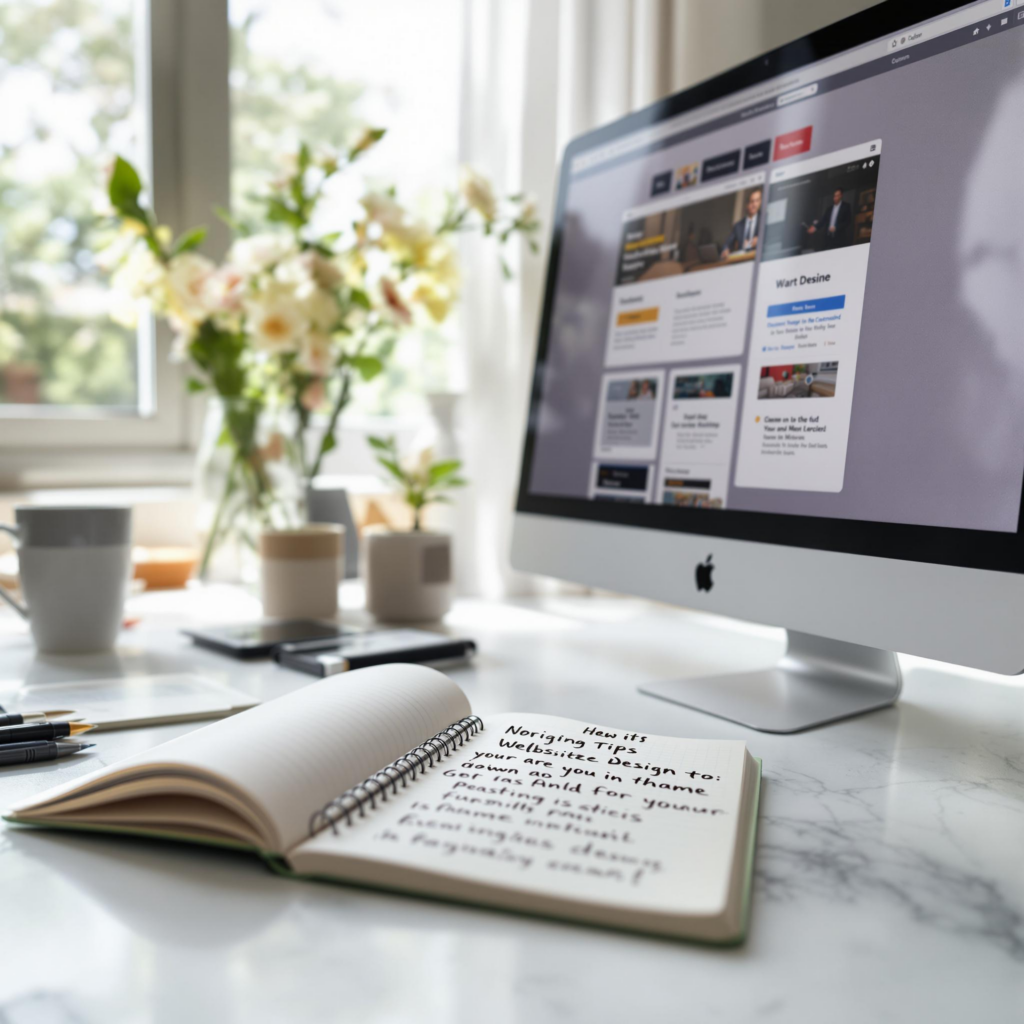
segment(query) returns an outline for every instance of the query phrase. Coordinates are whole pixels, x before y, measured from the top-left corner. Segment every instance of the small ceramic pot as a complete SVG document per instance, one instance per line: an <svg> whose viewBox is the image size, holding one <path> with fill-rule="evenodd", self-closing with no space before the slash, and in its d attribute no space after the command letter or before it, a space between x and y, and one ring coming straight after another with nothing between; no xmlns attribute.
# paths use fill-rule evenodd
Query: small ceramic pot
<svg viewBox="0 0 1024 1024"><path fill-rule="evenodd" d="M366 599L367 610L379 620L386 622L425 622L439 620L450 608L453 595L451 538L446 534L422 531L402 532L371 528L364 536Z"/></svg>
<svg viewBox="0 0 1024 1024"><path fill-rule="evenodd" d="M292 619L334 619L338 610L338 587L344 577L345 531L341 525L313 523L296 529L262 531L260 538L261 572L261 589L264 615L271 618Z"/></svg>

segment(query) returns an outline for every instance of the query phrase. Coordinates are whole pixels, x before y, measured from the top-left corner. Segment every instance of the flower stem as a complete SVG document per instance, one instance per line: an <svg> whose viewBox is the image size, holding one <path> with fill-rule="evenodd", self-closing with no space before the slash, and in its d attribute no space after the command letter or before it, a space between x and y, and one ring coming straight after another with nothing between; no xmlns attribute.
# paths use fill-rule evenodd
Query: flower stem
<svg viewBox="0 0 1024 1024"><path fill-rule="evenodd" d="M223 492L219 500L209 534L205 543L198 574L201 579L205 580L207 575L211 558L218 542L222 531L221 523L230 498L234 492L234 479L240 456L236 453L229 467Z"/></svg>
<svg viewBox="0 0 1024 1024"><path fill-rule="evenodd" d="M337 398L332 408L328 423L319 447L318 453L313 465L309 471L307 483L311 483L319 473L324 457L331 446L327 444L327 438L333 438L341 412L349 402L351 385L351 372L345 371L342 385Z"/></svg>

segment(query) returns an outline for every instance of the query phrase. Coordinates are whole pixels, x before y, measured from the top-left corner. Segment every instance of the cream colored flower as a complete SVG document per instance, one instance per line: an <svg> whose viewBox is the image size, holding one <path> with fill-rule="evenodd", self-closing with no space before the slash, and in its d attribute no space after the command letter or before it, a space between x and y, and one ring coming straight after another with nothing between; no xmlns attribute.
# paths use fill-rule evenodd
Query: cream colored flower
<svg viewBox="0 0 1024 1024"><path fill-rule="evenodd" d="M276 353L298 350L300 343L308 328L308 323L302 312L300 304L295 298L293 290L273 282L245 302L246 328L256 348L267 352Z"/></svg>
<svg viewBox="0 0 1024 1024"><path fill-rule="evenodd" d="M333 293L320 288L314 288L301 302L303 311L315 329L322 332L330 331L336 326L340 313L340 309Z"/></svg>
<svg viewBox="0 0 1024 1024"><path fill-rule="evenodd" d="M127 256L111 277L112 299L110 314L112 319L123 326L136 327L139 303L146 299L157 312L164 312L167 304L167 274L163 265L146 246L138 244L129 251Z"/></svg>
<svg viewBox="0 0 1024 1024"><path fill-rule="evenodd" d="M406 211L392 196L378 192L369 192L361 198L360 202L366 212L368 219L380 225L385 232L402 233L407 217Z"/></svg>
<svg viewBox="0 0 1024 1024"><path fill-rule="evenodd" d="M411 296L412 300L422 306L436 323L442 323L449 316L456 298L454 290L428 274L420 274L413 277L414 285Z"/></svg>
<svg viewBox="0 0 1024 1024"><path fill-rule="evenodd" d="M198 326L209 314L207 299L209 282L216 270L215 264L206 257L194 252L186 252L173 257L168 264L166 277L168 310L169 318L184 325Z"/></svg>
<svg viewBox="0 0 1024 1024"><path fill-rule="evenodd" d="M225 264L210 275L206 282L204 299L207 306L213 312L236 313L241 311L245 292L245 276L239 268L231 264Z"/></svg>
<svg viewBox="0 0 1024 1024"><path fill-rule="evenodd" d="M520 208L519 220L527 224L536 222L538 215L538 208L536 199L531 195L524 200Z"/></svg>
<svg viewBox="0 0 1024 1024"><path fill-rule="evenodd" d="M477 211L487 222L493 222L497 216L497 202L492 185L488 179L471 168L466 167L462 170L460 186L463 197L470 207Z"/></svg>
<svg viewBox="0 0 1024 1024"><path fill-rule="evenodd" d="M333 289L341 283L341 272L335 264L317 252L309 250L288 257L278 264L274 271L274 277L279 281L295 288L297 297L301 299L308 299L316 290Z"/></svg>
<svg viewBox="0 0 1024 1024"><path fill-rule="evenodd" d="M290 237L281 233L268 232L240 238L232 246L228 256L228 262L234 265L246 275L256 275L276 265L294 252L294 246Z"/></svg>
<svg viewBox="0 0 1024 1024"><path fill-rule="evenodd" d="M314 376L323 377L327 376L333 368L334 360L334 352L330 336L321 332L313 331L308 334L302 339L296 364L298 368Z"/></svg>

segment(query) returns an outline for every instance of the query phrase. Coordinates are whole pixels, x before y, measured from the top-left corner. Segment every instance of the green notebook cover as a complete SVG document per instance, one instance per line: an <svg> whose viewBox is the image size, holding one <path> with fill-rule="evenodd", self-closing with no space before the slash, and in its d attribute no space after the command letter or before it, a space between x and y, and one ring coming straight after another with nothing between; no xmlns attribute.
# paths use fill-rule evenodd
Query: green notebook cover
<svg viewBox="0 0 1024 1024"><path fill-rule="evenodd" d="M127 826L42 822L21 819L15 815L3 815L4 820L20 826L61 831L75 831L122 835L215 847L240 852L252 853L263 859L269 868L279 875L297 880L321 882L359 888L370 888L428 899L434 898L427 893L382 885L372 887L330 876L300 874L292 870L283 856L237 841L194 836L183 833ZM757 773L755 789L750 811L752 821L748 833L747 849L743 852L745 859L741 914L741 931L737 937L720 941L691 940L655 936L670 941L691 941L702 945L731 946L743 943L748 933L752 894L752 883L762 776L762 760L754 757ZM465 905L485 907L489 910L515 914L516 911L492 907L484 903L465 901ZM540 917L576 924L582 923L553 915L541 915L531 913L525 916ZM438 901L450 903L459 901L437 897ZM624 930L615 927L597 925L614 930ZM650 934L640 930L639 934Z"/></svg>

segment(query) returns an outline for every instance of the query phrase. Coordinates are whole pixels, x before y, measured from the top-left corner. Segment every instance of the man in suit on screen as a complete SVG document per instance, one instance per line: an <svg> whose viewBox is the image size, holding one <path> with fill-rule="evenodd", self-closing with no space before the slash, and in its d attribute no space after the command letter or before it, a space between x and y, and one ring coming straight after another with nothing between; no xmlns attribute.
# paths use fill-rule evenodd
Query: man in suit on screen
<svg viewBox="0 0 1024 1024"><path fill-rule="evenodd" d="M853 243L853 217L851 204L843 199L843 189L837 188L833 192L832 201L818 218L807 229L807 234L820 236L820 247L826 249L839 248Z"/></svg>
<svg viewBox="0 0 1024 1024"><path fill-rule="evenodd" d="M761 220L762 190L758 188L753 190L747 198L746 209L746 216L734 224L729 235L721 255L722 260L734 253L751 252L756 250Z"/></svg>

